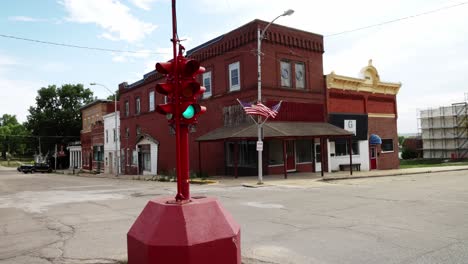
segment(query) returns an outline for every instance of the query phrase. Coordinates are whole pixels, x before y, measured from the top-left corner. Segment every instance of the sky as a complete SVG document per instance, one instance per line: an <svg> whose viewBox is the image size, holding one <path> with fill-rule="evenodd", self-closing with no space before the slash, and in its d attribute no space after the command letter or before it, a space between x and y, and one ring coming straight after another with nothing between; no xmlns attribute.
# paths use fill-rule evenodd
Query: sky
<svg viewBox="0 0 468 264"><path fill-rule="evenodd" d="M256 19L270 21L288 9L296 11L292 15L279 18L275 23L324 35L324 75L333 71L337 74L358 77L361 69L372 59L382 81L401 82L402 86L397 97L399 133L417 133L417 114L418 110L464 101L468 88L465 82L468 72L468 2L448 0L353 0L329 0L325 1L305 0L276 1L270 0L178 0L177 6L178 34L187 50ZM52 85L81 83L92 90L97 97L105 98L123 82L131 83L142 78L145 73L153 70L156 62L165 61L171 58L172 45L170 41L172 31L171 0L17 0L0 2L0 35L11 36L72 45L139 52L127 53L80 49L0 37L0 114L15 114L20 122L25 122L29 107L34 105L38 89ZM93 82L104 85L107 89L101 86L89 86Z"/></svg>

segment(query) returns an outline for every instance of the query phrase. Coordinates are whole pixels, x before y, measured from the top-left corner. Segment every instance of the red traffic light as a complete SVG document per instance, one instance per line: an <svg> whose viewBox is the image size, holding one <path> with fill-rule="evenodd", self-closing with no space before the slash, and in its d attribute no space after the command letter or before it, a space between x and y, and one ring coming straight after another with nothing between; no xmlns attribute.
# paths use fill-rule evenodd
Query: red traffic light
<svg viewBox="0 0 468 264"><path fill-rule="evenodd" d="M156 91L161 94L166 95L170 95L174 90L174 84L172 83L158 83L156 86Z"/></svg>
<svg viewBox="0 0 468 264"><path fill-rule="evenodd" d="M200 66L200 64L198 61L191 59L182 58L180 61L179 67L180 71L179 72L182 76L183 77L192 77L195 75L200 74L205 72L205 68Z"/></svg>
<svg viewBox="0 0 468 264"><path fill-rule="evenodd" d="M156 67L157 72L158 72L165 75L172 74L174 71L174 64L172 60L168 61L170 62L161 62L157 63L155 67Z"/></svg>
<svg viewBox="0 0 468 264"><path fill-rule="evenodd" d="M168 114L174 114L174 105L172 103L168 103L166 104L160 104L156 106L156 112L157 112L161 114L167 115Z"/></svg>
<svg viewBox="0 0 468 264"><path fill-rule="evenodd" d="M183 99L196 99L196 95L197 96L204 93L206 89L206 88L202 86L197 82L194 80L190 80L183 82L181 86L182 86L180 90L181 91L180 95L181 95Z"/></svg>

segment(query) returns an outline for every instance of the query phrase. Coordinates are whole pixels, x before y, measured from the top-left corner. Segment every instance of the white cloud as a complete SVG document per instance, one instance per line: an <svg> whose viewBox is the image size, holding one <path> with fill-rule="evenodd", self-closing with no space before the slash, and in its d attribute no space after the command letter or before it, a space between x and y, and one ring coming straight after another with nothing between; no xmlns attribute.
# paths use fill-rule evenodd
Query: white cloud
<svg viewBox="0 0 468 264"><path fill-rule="evenodd" d="M130 0L134 5L142 9L147 11L151 10L151 5L155 2L159 0Z"/></svg>
<svg viewBox="0 0 468 264"><path fill-rule="evenodd" d="M47 21L47 19L37 18L30 17L26 16L11 16L7 18L12 21L27 22L42 22Z"/></svg>
<svg viewBox="0 0 468 264"><path fill-rule="evenodd" d="M91 23L96 24L104 29L106 31L100 36L113 40L124 40L130 42L137 42L142 40L154 30L157 26L153 24L144 22L132 15L128 7L117 0L101 0L97 1L93 0L63 0L62 3L69 15L67 19L70 21L80 23Z"/></svg>

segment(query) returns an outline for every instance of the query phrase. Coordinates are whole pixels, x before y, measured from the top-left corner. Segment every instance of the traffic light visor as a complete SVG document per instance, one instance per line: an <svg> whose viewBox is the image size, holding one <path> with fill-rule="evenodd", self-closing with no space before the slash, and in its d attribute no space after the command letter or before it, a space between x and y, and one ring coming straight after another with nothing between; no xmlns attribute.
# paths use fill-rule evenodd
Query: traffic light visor
<svg viewBox="0 0 468 264"><path fill-rule="evenodd" d="M173 92L173 87L174 87L172 83L158 83L156 86L156 91L159 93L166 95L168 95Z"/></svg>
<svg viewBox="0 0 468 264"><path fill-rule="evenodd" d="M158 72L165 75L169 74L173 72L173 69L174 65L172 61L168 62L161 62L156 64L156 68L157 72Z"/></svg>
<svg viewBox="0 0 468 264"><path fill-rule="evenodd" d="M156 106L156 112L160 113L161 114L167 115L168 114L173 114L174 108L173 109L173 104L161 104Z"/></svg>

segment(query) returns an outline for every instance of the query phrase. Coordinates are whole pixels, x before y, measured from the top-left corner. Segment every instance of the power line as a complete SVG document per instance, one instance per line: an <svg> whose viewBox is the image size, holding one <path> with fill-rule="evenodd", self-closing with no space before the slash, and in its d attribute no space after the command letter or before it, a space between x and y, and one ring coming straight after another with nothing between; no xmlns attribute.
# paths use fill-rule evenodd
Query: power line
<svg viewBox="0 0 468 264"><path fill-rule="evenodd" d="M366 29L370 28L384 25L410 19L425 15L426 15L453 8L468 4L468 2L464 2L456 4L453 5L440 8L417 14L399 18L379 23L362 27L344 31L327 35L323 36L326 37L331 37L347 33L349 33Z"/></svg>
<svg viewBox="0 0 468 264"><path fill-rule="evenodd" d="M163 52L152 52L140 51L124 50L94 47L54 42L35 39L27 38L11 35L0 34L0 37L18 40L20 40L44 44L74 48L100 51L120 53L145 54L159 55L170 54ZM430 14L453 8L468 4L467 2L460 3L432 10L417 14L399 18L375 24L370 25L348 30L347 30L323 36L326 37L331 37L344 34L353 32L384 25L414 18L421 16Z"/></svg>
<svg viewBox="0 0 468 264"><path fill-rule="evenodd" d="M8 35L0 34L0 37L13 39L26 41L44 44L74 48L102 51L110 52L123 53L144 54L168 54L166 53L151 52L139 51L123 50L104 48L95 47L83 46L73 44L69 44L53 42L41 40L27 38L10 35Z"/></svg>

